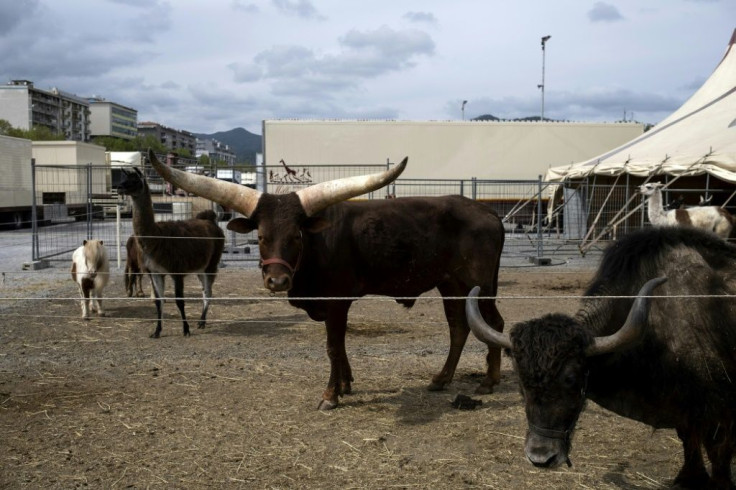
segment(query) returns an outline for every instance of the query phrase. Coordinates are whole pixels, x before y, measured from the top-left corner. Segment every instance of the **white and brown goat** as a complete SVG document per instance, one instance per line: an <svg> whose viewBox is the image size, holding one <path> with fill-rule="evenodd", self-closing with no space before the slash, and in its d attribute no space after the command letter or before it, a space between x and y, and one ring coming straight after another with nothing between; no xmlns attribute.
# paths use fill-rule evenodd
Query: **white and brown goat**
<svg viewBox="0 0 736 490"><path fill-rule="evenodd" d="M102 293L109 280L109 262L106 250L102 240L84 240L83 245L75 250L72 256L71 277L78 285L81 297L82 318L89 319L90 311L96 311L99 316L104 316L104 311L102 307Z"/></svg>
<svg viewBox="0 0 736 490"><path fill-rule="evenodd" d="M686 225L709 231L726 240L730 237L734 225L732 216L725 210L717 206L702 206L679 209L665 210L663 206L662 191L663 184L658 182L642 184L639 189L640 193L648 198L648 217L651 223L656 226L669 226Z"/></svg>
<svg viewBox="0 0 736 490"><path fill-rule="evenodd" d="M197 327L205 328L207 313L212 295L212 285L215 280L224 245L224 233L216 222L216 214L210 210L199 213L196 218L186 220L155 222L149 187L140 169L134 167L130 170L124 170L125 178L118 188L118 194L129 195L133 203L133 225L134 233L141 251L142 262L141 267L149 273L151 278L157 311L157 326L151 338L159 338L162 326L162 299L164 295L165 275L171 275L175 286L175 301L183 321L183 335L188 336L190 332L184 309L184 277L188 274L197 274L203 290L203 310Z"/></svg>

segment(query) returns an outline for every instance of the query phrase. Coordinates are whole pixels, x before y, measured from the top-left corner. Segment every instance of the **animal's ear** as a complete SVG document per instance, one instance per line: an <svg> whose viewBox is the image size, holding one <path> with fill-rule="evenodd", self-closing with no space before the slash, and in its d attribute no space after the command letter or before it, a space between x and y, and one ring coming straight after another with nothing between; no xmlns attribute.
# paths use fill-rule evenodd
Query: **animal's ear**
<svg viewBox="0 0 736 490"><path fill-rule="evenodd" d="M86 245L87 244L87 240L85 240L87 239L83 240L83 245Z"/></svg>
<svg viewBox="0 0 736 490"><path fill-rule="evenodd" d="M312 233L318 233L330 227L331 223L330 221L321 217L310 217L306 219L304 224L304 228L307 232Z"/></svg>
<svg viewBox="0 0 736 490"><path fill-rule="evenodd" d="M104 244L103 240L100 240L99 244L102 245Z"/></svg>
<svg viewBox="0 0 736 490"><path fill-rule="evenodd" d="M240 217L230 220L227 225L227 229L239 233L243 234L248 233L258 228L257 223L253 220L249 218Z"/></svg>

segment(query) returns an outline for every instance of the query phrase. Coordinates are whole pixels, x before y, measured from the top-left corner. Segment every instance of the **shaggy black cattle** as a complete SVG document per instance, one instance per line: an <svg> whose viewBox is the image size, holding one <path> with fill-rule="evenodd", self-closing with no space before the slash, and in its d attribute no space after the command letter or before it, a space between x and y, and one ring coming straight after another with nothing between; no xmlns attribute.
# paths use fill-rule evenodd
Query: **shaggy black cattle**
<svg viewBox="0 0 736 490"><path fill-rule="evenodd" d="M663 227L632 233L609 247L576 317L552 314L517 325L507 336L488 327L478 313L472 292L466 308L471 329L481 340L494 342L509 350L519 376L528 422L525 452L530 461L537 466L552 467L569 461L570 441L577 420L587 398L618 414L658 428L675 428L683 445L685 462L674 482L683 488L733 488L730 465L734 449L736 413L736 304L732 297L736 284L736 249L712 234L691 228ZM647 322L645 298L656 287L654 294L663 297L651 299L651 309ZM700 446L705 448L711 464L711 476L707 474Z"/></svg>
<svg viewBox="0 0 736 490"><path fill-rule="evenodd" d="M359 201L346 200L382 187L392 181L403 171L407 160L381 174L346 178L317 184L286 195L266 194L235 184L175 170L161 164L151 156L155 169L168 181L178 187L239 211L247 217L232 220L227 228L243 233L257 229L263 269L264 285L272 291L287 291L292 305L304 309L313 320L326 322L327 350L331 365L330 378L318 408L325 410L337 407L339 396L350 393L353 378L345 347L348 312L354 298L370 294L407 298L396 300L410 308L415 297L436 287L445 298L444 307L450 330L450 349L444 368L431 380L430 389L440 390L451 381L469 332L462 299L477 281L485 296L496 296L498 271L505 232L496 213L486 205L458 196ZM500 378L500 349L489 345L487 374L477 391L488 394ZM486 319L499 330L503 330L503 320L491 298L479 305ZM311 300L307 298L331 298L323 300Z"/></svg>

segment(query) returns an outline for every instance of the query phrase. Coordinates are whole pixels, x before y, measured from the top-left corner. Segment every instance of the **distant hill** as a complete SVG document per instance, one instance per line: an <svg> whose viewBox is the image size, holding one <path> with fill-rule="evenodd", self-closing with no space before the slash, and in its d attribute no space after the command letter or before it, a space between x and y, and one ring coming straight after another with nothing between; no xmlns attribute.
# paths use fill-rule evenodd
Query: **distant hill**
<svg viewBox="0 0 736 490"><path fill-rule="evenodd" d="M521 118L507 119L502 119L489 114L485 114L472 119L472 120L477 121L504 121L519 122L538 121L542 120L540 116L530 116ZM554 119L544 118L544 121L551 122L560 122Z"/></svg>
<svg viewBox="0 0 736 490"><path fill-rule="evenodd" d="M243 128L239 127L228 131L218 132L211 134L195 133L196 137L202 139L214 139L228 145L236 156L236 163L244 163L255 164L255 154L262 152L262 136L251 133Z"/></svg>

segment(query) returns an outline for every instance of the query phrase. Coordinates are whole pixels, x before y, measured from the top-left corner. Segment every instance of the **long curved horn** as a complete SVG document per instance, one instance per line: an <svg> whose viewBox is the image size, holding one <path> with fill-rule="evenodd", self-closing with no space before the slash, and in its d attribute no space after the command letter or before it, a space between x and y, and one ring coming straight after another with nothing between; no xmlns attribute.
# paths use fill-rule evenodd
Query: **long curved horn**
<svg viewBox="0 0 736 490"><path fill-rule="evenodd" d="M390 169L380 173L363 176L348 177L320 183L300 190L296 192L307 215L311 216L331 205L380 188L392 182L404 171L409 157L405 157L402 162Z"/></svg>
<svg viewBox="0 0 736 490"><path fill-rule="evenodd" d="M476 286L470 291L469 296L466 300L466 314L469 327L477 338L481 341L487 344L492 343L504 348L511 349L512 345L508 334L498 332L486 323L481 314L478 307L478 297L480 290L480 286Z"/></svg>
<svg viewBox="0 0 736 490"><path fill-rule="evenodd" d="M650 280L642 286L624 324L618 331L611 335L595 338L593 343L586 351L586 356L594 356L612 352L625 346L637 339L641 334L643 329L647 324L648 313L650 304L648 297L655 288L667 281L667 277L661 277Z"/></svg>
<svg viewBox="0 0 736 490"><path fill-rule="evenodd" d="M149 148L148 157L155 170L167 181L177 187L236 210L246 216L250 217L260 198L261 192L239 184L228 182L175 169L163 164L158 160L153 151Z"/></svg>

